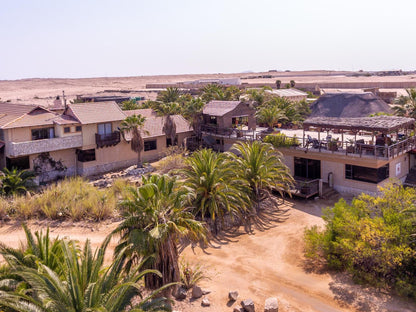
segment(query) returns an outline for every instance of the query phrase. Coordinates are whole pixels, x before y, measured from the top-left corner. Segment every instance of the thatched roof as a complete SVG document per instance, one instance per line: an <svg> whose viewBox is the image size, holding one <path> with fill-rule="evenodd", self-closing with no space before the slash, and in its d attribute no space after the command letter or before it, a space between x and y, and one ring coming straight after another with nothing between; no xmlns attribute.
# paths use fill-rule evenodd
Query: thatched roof
<svg viewBox="0 0 416 312"><path fill-rule="evenodd" d="M322 131L338 129L350 131L366 131L373 132L377 131L383 133L391 133L401 129L413 129L416 121L412 118L392 116L376 116L374 117L346 118L326 117L318 117L306 119L303 124L305 130L311 127L321 128Z"/></svg>
<svg viewBox="0 0 416 312"><path fill-rule="evenodd" d="M362 93L330 93L322 95L318 100L311 105L311 113L310 117L366 117L371 114L380 113L378 112L392 113L389 105L371 92L366 92Z"/></svg>

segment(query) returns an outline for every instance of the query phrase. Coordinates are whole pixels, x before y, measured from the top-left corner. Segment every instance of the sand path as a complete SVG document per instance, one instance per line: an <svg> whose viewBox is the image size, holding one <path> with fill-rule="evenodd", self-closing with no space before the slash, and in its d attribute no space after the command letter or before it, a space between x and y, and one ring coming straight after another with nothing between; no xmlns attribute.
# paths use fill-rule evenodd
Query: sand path
<svg viewBox="0 0 416 312"><path fill-rule="evenodd" d="M272 295L279 298L279 312L292 311L315 312L362 311L390 311L405 312L416 311L416 304L389 295L370 288L366 289L353 284L346 275L325 273L323 274L309 273L305 270L303 254L303 228L314 224L322 225L321 208L333 204L333 202L320 200L314 201L298 201L290 200L280 207L279 211L262 217L248 234L241 229L238 233L231 234L219 241L213 242L211 247L204 250L197 248L192 249L188 246L182 253L182 257L191 263L203 264L210 279L201 282L202 288L212 291L208 296L212 305L207 308L201 308L201 300L185 300L176 304L173 310L186 312L191 311L231 311L239 302L233 303L227 302L228 290L239 290L240 299L252 298L256 305L256 311L263 311L264 300ZM45 229L49 224L52 235L66 236L82 241L88 238L94 247L99 246L102 241L118 224L109 221L98 224L81 223L54 223L43 221L32 221L28 223L32 230ZM0 226L0 241L10 246L17 247L20 240L24 239L24 233L18 224L14 223ZM110 251L114 248L116 241L110 243ZM112 254L107 257L108 261Z"/></svg>

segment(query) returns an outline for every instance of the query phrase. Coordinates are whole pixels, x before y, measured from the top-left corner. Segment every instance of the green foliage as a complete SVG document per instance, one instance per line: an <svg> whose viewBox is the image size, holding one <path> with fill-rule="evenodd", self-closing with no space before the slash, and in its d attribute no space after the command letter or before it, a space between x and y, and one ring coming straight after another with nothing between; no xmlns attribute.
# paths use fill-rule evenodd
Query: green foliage
<svg viewBox="0 0 416 312"><path fill-rule="evenodd" d="M204 237L205 231L203 224L195 220L192 214L186 209L189 195L188 189L178 184L175 179L167 176L151 175L147 178L143 177L142 186L135 188L130 188L131 196L120 203L125 220L112 232L121 236L120 241L115 250L116 255L122 254L127 260L126 268L128 272L140 259L147 259L144 264L144 268L155 269L162 273L161 277L153 275L146 276L145 281L146 287L154 289L172 282L180 282L180 276L177 245L180 238L185 238L196 241Z"/></svg>
<svg viewBox="0 0 416 312"><path fill-rule="evenodd" d="M130 135L131 137L130 142L130 146L131 150L132 150L138 154L137 166L140 167L142 166L141 159L141 153L144 148L144 142L142 136L142 129L144 125L146 118L140 114L138 115L132 115L125 118L121 123L120 131L123 136L123 138L127 140L127 136Z"/></svg>
<svg viewBox="0 0 416 312"><path fill-rule="evenodd" d="M31 171L27 170L19 170L15 168L11 169L11 170L5 168L2 170L3 174L0 178L1 189L0 192L6 195L10 195L23 194L30 190L35 188L35 185L33 181L35 177L35 173Z"/></svg>
<svg viewBox="0 0 416 312"><path fill-rule="evenodd" d="M130 99L132 100L124 101L121 104L121 109L124 110L135 110L141 108L141 106L137 103L135 99Z"/></svg>
<svg viewBox="0 0 416 312"><path fill-rule="evenodd" d="M364 194L353 200L351 205L347 204L345 200L341 200L332 208L326 210L323 217L326 222L325 230L319 231L316 227L306 230L305 234L306 244L306 256L313 259L325 259L330 267L350 272L357 282L366 283L380 287L395 289L399 294L416 298L416 244L415 237L416 211L415 207L416 199L416 191L412 188L404 188L400 186L390 185L382 190L380 196L372 196Z"/></svg>
<svg viewBox="0 0 416 312"><path fill-rule="evenodd" d="M410 89L406 89L407 95L408 96L401 96L397 99L395 104L396 104L393 108L394 112L395 110L396 115L409 117L416 118L416 89L412 88Z"/></svg>
<svg viewBox="0 0 416 312"><path fill-rule="evenodd" d="M188 262L182 261L180 265L181 285L186 289L190 289L201 281L207 278L204 272L206 270L205 269L202 265L198 264L193 266L191 266Z"/></svg>
<svg viewBox="0 0 416 312"><path fill-rule="evenodd" d="M251 191L250 196L257 205L264 199L270 196L270 190L277 190L282 196L288 192L293 183L293 179L287 166L282 161L282 154L275 149L271 144L265 143L259 141L241 142L234 144L231 150L236 153L227 153L232 160L230 165L233 169L235 175L248 183Z"/></svg>
<svg viewBox="0 0 416 312"><path fill-rule="evenodd" d="M184 185L191 190L192 198L192 212L198 218L206 218L211 219L214 223L216 233L219 226L223 222L226 215L233 217L241 217L250 206L250 201L248 195L248 183L236 176L233 169L230 165L230 161L226 154L220 154L208 149L205 149L194 152L186 161L187 167L179 172L185 176Z"/></svg>
<svg viewBox="0 0 416 312"><path fill-rule="evenodd" d="M286 136L284 133L279 133L275 134L271 134L266 136L263 141L266 143L268 143L272 144L275 148L286 147L296 146L299 145L299 140L295 137L291 138Z"/></svg>
<svg viewBox="0 0 416 312"><path fill-rule="evenodd" d="M207 103L213 100L222 100L226 101L239 100L241 93L240 89L234 86L226 87L216 84L209 84L204 87L203 87L201 91L202 91L201 97L203 101Z"/></svg>
<svg viewBox="0 0 416 312"><path fill-rule="evenodd" d="M109 266L104 265L104 259L110 238L109 236L97 250L93 251L90 242L87 240L82 249L75 241L57 238L51 241L48 231L46 235L35 233L36 239L26 227L27 246L24 250L2 247L0 251L7 263L7 268L0 273L0 282L2 290L0 294L0 308L13 311L72 312L103 311L111 312L124 311L127 307L133 311L151 311L170 310L163 298L153 299L162 289L157 290L145 299L142 295L141 284L144 277L150 274L161 276L159 272L151 270L141 270L141 263L127 274L123 271L123 258L121 253Z"/></svg>

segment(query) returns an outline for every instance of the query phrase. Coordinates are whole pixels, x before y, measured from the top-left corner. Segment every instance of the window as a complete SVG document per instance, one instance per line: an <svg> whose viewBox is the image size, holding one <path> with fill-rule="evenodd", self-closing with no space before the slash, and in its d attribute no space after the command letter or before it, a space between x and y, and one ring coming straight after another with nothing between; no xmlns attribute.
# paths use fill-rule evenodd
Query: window
<svg viewBox="0 0 416 312"><path fill-rule="evenodd" d="M211 124L215 124L216 126L217 122L217 117L213 116L210 116L209 124L210 123Z"/></svg>
<svg viewBox="0 0 416 312"><path fill-rule="evenodd" d="M144 144L144 151L156 150L157 148L157 141L155 140L151 140L153 141L145 141Z"/></svg>
<svg viewBox="0 0 416 312"><path fill-rule="evenodd" d="M77 132L81 132L82 130L82 126L76 126L75 131Z"/></svg>
<svg viewBox="0 0 416 312"><path fill-rule="evenodd" d="M348 179L366 182L373 183L378 183L388 178L389 176L389 164L379 168L372 168L357 166L346 164L345 167L345 178Z"/></svg>
<svg viewBox="0 0 416 312"><path fill-rule="evenodd" d="M98 134L103 135L108 135L112 133L112 124L110 123L101 123L103 124L98 124Z"/></svg>
<svg viewBox="0 0 416 312"><path fill-rule="evenodd" d="M295 157L294 160L295 176L300 177L302 177L312 179L320 179L321 177L321 164L320 160L317 160L301 158Z"/></svg>
<svg viewBox="0 0 416 312"><path fill-rule="evenodd" d="M69 133L70 131L70 127L64 127L64 133Z"/></svg>
<svg viewBox="0 0 416 312"><path fill-rule="evenodd" d="M54 128L52 127L49 128L33 129L32 130L32 140L37 140L53 138L55 137L54 132Z"/></svg>
<svg viewBox="0 0 416 312"><path fill-rule="evenodd" d="M90 149L86 150L76 150L77 156L78 161L83 162L95 161L96 160L95 149Z"/></svg>
<svg viewBox="0 0 416 312"><path fill-rule="evenodd" d="M12 158L6 157L6 167L10 170L14 168L16 168L20 170L26 169L30 169L30 167L29 156L26 156L22 157Z"/></svg>

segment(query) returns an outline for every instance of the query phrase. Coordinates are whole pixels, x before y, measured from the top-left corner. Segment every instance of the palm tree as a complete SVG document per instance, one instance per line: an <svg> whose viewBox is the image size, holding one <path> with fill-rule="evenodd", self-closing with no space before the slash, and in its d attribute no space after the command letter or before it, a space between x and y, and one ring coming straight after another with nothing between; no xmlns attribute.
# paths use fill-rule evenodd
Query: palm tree
<svg viewBox="0 0 416 312"><path fill-rule="evenodd" d="M245 212L250 204L247 194L247 183L235 176L235 172L232 169L225 154L220 154L208 149L205 149L194 152L186 161L187 167L179 172L185 176L184 184L191 190L193 197L192 203L194 215L201 219L208 218L214 223L214 230L217 234L219 227L219 222L223 223L224 218L227 214L232 217L239 216Z"/></svg>
<svg viewBox="0 0 416 312"><path fill-rule="evenodd" d="M274 129L272 128L279 122L284 120L288 120L288 119L283 110L278 107L279 106L273 105L268 105L262 107L257 111L256 116L259 123L263 123L267 125L270 131Z"/></svg>
<svg viewBox="0 0 416 312"><path fill-rule="evenodd" d="M416 89L412 88L410 89L406 89L406 91L408 95L406 96L400 96L398 100L396 102L396 106L393 107L397 115L402 116L406 116L414 118L416 118Z"/></svg>
<svg viewBox="0 0 416 312"><path fill-rule="evenodd" d="M82 249L73 241L59 240L63 256L60 264L61 270L57 271L42 262L37 262L37 268L9 262L11 272L15 278L6 278L1 280L0 303L0 308L8 308L14 311L31 312L68 312L106 311L111 312L122 311L129 307L133 311L151 311L170 310L163 298L153 299L163 289L159 289L149 296L133 304L133 298L142 297L140 282L147 274L161 274L155 271L149 270L141 271L140 265L125 275L123 268L123 258L121 253L110 266L104 266L104 257L110 238L109 236L94 253L88 240Z"/></svg>
<svg viewBox="0 0 416 312"><path fill-rule="evenodd" d="M248 183L251 190L251 198L257 205L257 209L262 200L269 196L269 190L276 190L283 196L285 192L289 191L290 187L293 183L293 179L287 166L282 163L282 154L273 148L271 144L256 141L252 142L239 142L233 145L232 149L235 153L228 153L228 155L233 161L232 169L235 174Z"/></svg>
<svg viewBox="0 0 416 312"><path fill-rule="evenodd" d="M9 247L0 242L0 253L10 266L23 266L31 268L37 268L37 263L41 263L47 266L53 270L59 272L61 268L60 263L63 259L63 253L59 238L51 239L49 235L49 227L47 230L45 235L43 232L35 232L34 236L25 223L23 223L22 226L24 230L26 238L26 246L17 249Z"/></svg>
<svg viewBox="0 0 416 312"><path fill-rule="evenodd" d="M140 115L135 115L129 116L124 119L121 124L120 131L122 134L124 139L126 139L126 134L130 134L131 136L130 146L132 150L138 154L137 167L142 167L141 157L141 153L144 148L144 143L143 138L141 133L146 119L142 115L138 114Z"/></svg>
<svg viewBox="0 0 416 312"><path fill-rule="evenodd" d="M151 289L155 289L167 284L180 281L180 274L178 262L178 240L186 238L196 241L205 237L205 229L202 223L194 219L194 217L186 207L189 194L188 190L177 183L175 178L166 176L152 175L147 178L143 177L142 186L130 189L131 196L120 203L125 219L112 233L121 235L120 241L115 250L116 255L125 250L125 257L127 258L126 271L142 258L150 257L144 264L145 268L161 271L162 276L150 275L145 276L145 286Z"/></svg>
<svg viewBox="0 0 416 312"><path fill-rule="evenodd" d="M35 174L33 171L25 170L18 170L17 168L13 168L10 170L4 167L3 171L3 175L0 177L2 189L1 190L4 194L9 195L21 194L26 192L29 190L34 188L35 186L33 179L35 178Z"/></svg>
<svg viewBox="0 0 416 312"><path fill-rule="evenodd" d="M104 265L104 256L111 237L107 237L100 247L93 253L90 242L87 240L82 250L74 240L57 239L62 255L58 266L59 270L55 270L42 261L36 261L36 267L27 266L23 263L9 261L17 251L12 248L5 258L11 269L7 277L12 276L16 278L3 278L0 283L2 291L0 291L0 308L10 308L14 311L47 312L67 312L107 311L109 312L124 311L127 307L131 307L131 311L141 311L170 310L164 299L152 299L164 289L159 289L149 296L137 303L133 303L133 298L141 297L140 282L147 274L161 274L152 270L141 270L140 264L128 274L124 274L122 251L109 267ZM53 250L45 246L44 250L51 254Z"/></svg>
<svg viewBox="0 0 416 312"><path fill-rule="evenodd" d="M160 92L157 97L157 101L163 102L164 103L168 103L177 102L179 99L181 95L180 89L172 87L169 87L165 90Z"/></svg>

